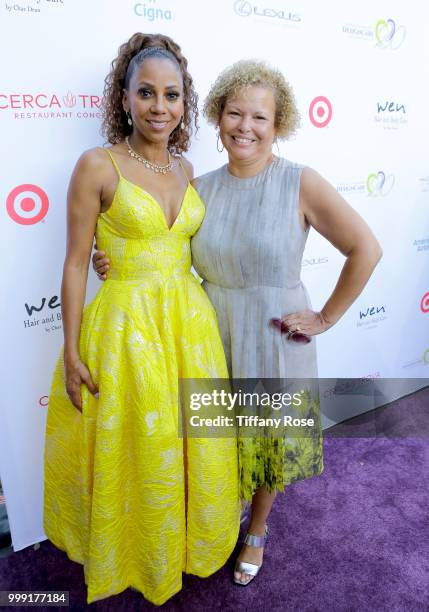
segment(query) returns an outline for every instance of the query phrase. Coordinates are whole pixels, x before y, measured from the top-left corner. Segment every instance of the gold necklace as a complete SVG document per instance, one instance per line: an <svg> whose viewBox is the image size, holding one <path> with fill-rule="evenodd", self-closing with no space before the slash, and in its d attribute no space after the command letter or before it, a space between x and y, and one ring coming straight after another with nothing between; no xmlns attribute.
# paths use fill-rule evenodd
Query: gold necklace
<svg viewBox="0 0 429 612"><path fill-rule="evenodd" d="M167 148L168 160L168 164L164 165L157 164L148 160L145 158L131 147L128 136L126 136L125 141L128 148L128 154L139 162L145 165L145 167L157 173L165 174L171 170L173 166L173 161L170 153Z"/></svg>

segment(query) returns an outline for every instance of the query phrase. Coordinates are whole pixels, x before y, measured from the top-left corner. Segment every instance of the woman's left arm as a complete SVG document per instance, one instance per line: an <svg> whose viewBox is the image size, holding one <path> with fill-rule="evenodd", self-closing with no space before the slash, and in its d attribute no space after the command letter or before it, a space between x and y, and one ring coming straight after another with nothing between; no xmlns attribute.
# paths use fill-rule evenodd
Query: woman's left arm
<svg viewBox="0 0 429 612"><path fill-rule="evenodd" d="M302 222L313 227L339 250L346 258L345 262L334 290L320 312L306 311L290 314L282 319L292 332L297 328L304 333L311 335L322 333L336 323L361 293L382 255L382 250L376 238L364 220L338 193L334 188L316 172L308 167L302 171L300 193L300 213Z"/></svg>

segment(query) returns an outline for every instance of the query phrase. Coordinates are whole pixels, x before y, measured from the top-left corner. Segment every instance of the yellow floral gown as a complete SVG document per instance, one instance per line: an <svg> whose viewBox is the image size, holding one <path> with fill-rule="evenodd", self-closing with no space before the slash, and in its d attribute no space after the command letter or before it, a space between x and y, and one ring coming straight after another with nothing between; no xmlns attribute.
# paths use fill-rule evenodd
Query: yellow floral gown
<svg viewBox="0 0 429 612"><path fill-rule="evenodd" d="M99 215L96 233L97 244L111 260L110 272L95 298L84 310L80 339L81 356L99 387L99 399L82 386L83 409L81 414L72 404L65 391L62 355L54 372L48 411L45 456L45 531L50 540L73 560L83 564L89 603L134 587L155 604L161 604L182 588L182 571L204 577L210 575L223 565L235 547L239 526L237 451L235 439L188 439L185 445L178 434L178 378L227 377L227 369L214 311L200 284L191 272L190 238L198 229L204 217L204 206L195 189L189 183L178 216L170 230L161 207L149 193L124 178L109 151L120 178L110 210Z"/></svg>

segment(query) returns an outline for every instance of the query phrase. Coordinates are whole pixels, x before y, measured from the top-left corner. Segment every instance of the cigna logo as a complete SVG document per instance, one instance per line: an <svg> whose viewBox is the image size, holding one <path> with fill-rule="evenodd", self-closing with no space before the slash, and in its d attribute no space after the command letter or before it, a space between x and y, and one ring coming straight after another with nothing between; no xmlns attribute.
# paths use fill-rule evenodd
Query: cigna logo
<svg viewBox="0 0 429 612"><path fill-rule="evenodd" d="M422 298L420 304L420 308L423 313L428 313L429 311L429 292L427 292Z"/></svg>
<svg viewBox="0 0 429 612"><path fill-rule="evenodd" d="M366 180L366 188L368 196L374 197L385 196L389 194L393 187L395 182L394 176L392 174L388 175L384 172L380 170L378 172L369 174Z"/></svg>
<svg viewBox="0 0 429 612"><path fill-rule="evenodd" d="M324 96L316 96L312 101L309 108L309 117L311 122L315 127L319 128L323 128L327 126L330 122L332 118L333 112L332 105L328 98Z"/></svg>
<svg viewBox="0 0 429 612"><path fill-rule="evenodd" d="M16 187L8 194L6 202L6 210L12 220L21 225L33 225L43 220L47 213L49 208L49 200L45 191L37 185L31 184L23 184Z"/></svg>
<svg viewBox="0 0 429 612"><path fill-rule="evenodd" d="M162 20L172 20L173 18L172 11L167 9L167 10L160 8L154 8L153 5L156 4L156 0L148 0L147 4L139 2L134 4L134 13L139 17L143 17L149 21Z"/></svg>
<svg viewBox="0 0 429 612"><path fill-rule="evenodd" d="M427 349L423 354L423 362L425 365L429 365L429 349Z"/></svg>
<svg viewBox="0 0 429 612"><path fill-rule="evenodd" d="M376 46L383 49L389 48L395 50L399 48L403 44L406 34L406 27L397 25L394 20L390 18L386 20L381 19L377 21L374 32L376 41Z"/></svg>

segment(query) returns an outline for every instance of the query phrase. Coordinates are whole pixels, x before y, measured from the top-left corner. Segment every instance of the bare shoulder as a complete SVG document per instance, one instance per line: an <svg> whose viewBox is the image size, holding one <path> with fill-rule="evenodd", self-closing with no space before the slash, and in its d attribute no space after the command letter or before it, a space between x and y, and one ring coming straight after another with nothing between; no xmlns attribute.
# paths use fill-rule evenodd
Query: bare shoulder
<svg viewBox="0 0 429 612"><path fill-rule="evenodd" d="M330 183L315 170L310 167L304 167L301 174L300 191L300 197L301 205L308 206L322 205L326 200L333 201L345 201L338 193L334 186Z"/></svg>
<svg viewBox="0 0 429 612"><path fill-rule="evenodd" d="M96 147L85 151L81 154L76 163L73 173L73 179L90 180L94 180L98 181L103 178L107 171L109 160L108 156L105 151L98 147Z"/></svg>
<svg viewBox="0 0 429 612"><path fill-rule="evenodd" d="M101 147L95 147L83 152L76 163L72 177L72 182L78 181L96 190L101 192L105 184L110 182L115 172L106 150Z"/></svg>
<svg viewBox="0 0 429 612"><path fill-rule="evenodd" d="M94 172L99 172L106 168L111 163L105 149L101 147L94 147L83 152L79 158L77 162L76 167L83 171Z"/></svg>
<svg viewBox="0 0 429 612"><path fill-rule="evenodd" d="M182 163L189 180L191 182L194 178L194 169L192 164L186 157L182 156L181 157L181 161Z"/></svg>
<svg viewBox="0 0 429 612"><path fill-rule="evenodd" d="M301 187L301 192L310 192L321 187L323 185L330 185L317 171L310 167L306 166L302 169L300 185Z"/></svg>

